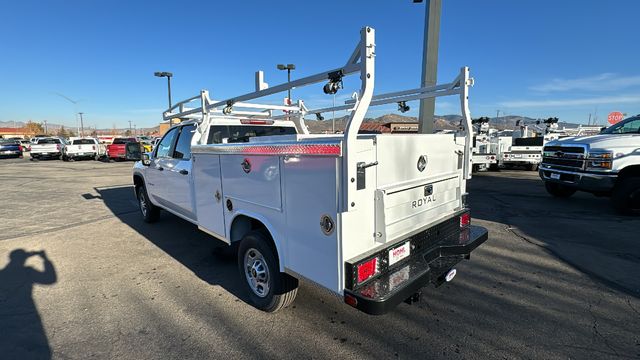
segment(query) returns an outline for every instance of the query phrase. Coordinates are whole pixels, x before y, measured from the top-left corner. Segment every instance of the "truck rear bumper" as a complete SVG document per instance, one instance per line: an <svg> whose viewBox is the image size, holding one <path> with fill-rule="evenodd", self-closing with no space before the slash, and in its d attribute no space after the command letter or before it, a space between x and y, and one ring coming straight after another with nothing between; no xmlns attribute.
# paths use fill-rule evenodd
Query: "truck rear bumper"
<svg viewBox="0 0 640 360"><path fill-rule="evenodd" d="M458 263L463 259L468 259L472 251L488 239L488 231L483 227L471 225L458 233L447 236L432 246L415 254L400 266L393 270L388 272L355 290L344 289L345 302L368 314L377 315L386 313L403 301L430 283L439 286L445 281L445 275Z"/></svg>

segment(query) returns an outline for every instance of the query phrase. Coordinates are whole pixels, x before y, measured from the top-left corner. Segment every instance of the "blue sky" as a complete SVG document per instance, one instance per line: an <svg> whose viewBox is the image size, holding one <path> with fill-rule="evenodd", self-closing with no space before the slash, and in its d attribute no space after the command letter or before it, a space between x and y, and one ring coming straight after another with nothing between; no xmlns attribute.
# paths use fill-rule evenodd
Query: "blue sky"
<svg viewBox="0 0 640 360"><path fill-rule="evenodd" d="M357 42L359 29L367 24L377 30L376 92L417 87L420 81L424 4L413 4L410 0L296 1L173 2L155 1L5 1L0 16L0 121L47 121L75 126L75 106L56 93L78 100L77 110L85 113L85 125L104 128L127 127L129 119L139 127L155 126L167 104L166 81L153 76L154 71L171 71L174 102L197 94L204 87L217 99L252 91L254 71L264 69L266 81L272 85L286 81L286 74L275 69L276 63L296 63L295 78L343 65ZM461 66L468 64L477 83L470 95L472 116L495 116L496 112L534 117L558 116L562 121L586 123L590 112L603 123L608 112L615 110L630 114L640 113L640 81L638 37L639 1L555 0L520 1L506 0L444 0L443 5L438 74L439 83L453 80ZM317 87L293 92L312 105L329 105L332 99ZM437 114L459 113L456 98L438 100ZM347 88L337 98L342 101L356 86L347 82ZM370 112L374 116L396 110L390 107ZM416 102L409 113L414 115L418 107Z"/></svg>

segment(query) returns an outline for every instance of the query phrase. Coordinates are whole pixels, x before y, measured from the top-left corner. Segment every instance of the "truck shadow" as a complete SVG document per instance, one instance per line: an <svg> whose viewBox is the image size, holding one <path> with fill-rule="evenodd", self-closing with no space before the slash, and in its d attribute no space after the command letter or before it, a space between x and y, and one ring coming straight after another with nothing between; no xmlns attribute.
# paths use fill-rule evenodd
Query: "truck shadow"
<svg viewBox="0 0 640 360"><path fill-rule="evenodd" d="M554 198L546 192L544 185L535 172L521 171L502 171L498 173L488 172L476 174L468 184L469 202L473 218L499 223L522 240L527 241L544 248L570 265L606 285L640 298L640 279L633 275L640 273L640 244L637 240L637 229L640 224L640 218L615 214L608 197L597 197L591 194L578 192L569 198Z"/></svg>
<svg viewBox="0 0 640 360"><path fill-rule="evenodd" d="M235 296L243 301L248 302L248 298L240 284L236 259L221 253L219 250L226 246L224 243L198 230L196 226L172 214L163 211L158 222L153 224L145 223L138 212L138 208L134 198L134 191L132 186L96 189L106 206L123 222L187 268L204 281L212 285L219 285Z"/></svg>

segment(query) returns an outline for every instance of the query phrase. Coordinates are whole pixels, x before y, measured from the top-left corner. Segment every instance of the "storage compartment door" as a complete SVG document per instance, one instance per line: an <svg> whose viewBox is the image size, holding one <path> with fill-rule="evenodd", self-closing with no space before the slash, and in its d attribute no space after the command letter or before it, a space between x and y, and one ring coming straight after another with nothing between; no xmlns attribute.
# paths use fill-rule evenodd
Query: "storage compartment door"
<svg viewBox="0 0 640 360"><path fill-rule="evenodd" d="M200 229L224 240L225 229L222 187L221 180L220 159L220 155L204 154L193 154L193 164L194 190L196 209L197 222Z"/></svg>

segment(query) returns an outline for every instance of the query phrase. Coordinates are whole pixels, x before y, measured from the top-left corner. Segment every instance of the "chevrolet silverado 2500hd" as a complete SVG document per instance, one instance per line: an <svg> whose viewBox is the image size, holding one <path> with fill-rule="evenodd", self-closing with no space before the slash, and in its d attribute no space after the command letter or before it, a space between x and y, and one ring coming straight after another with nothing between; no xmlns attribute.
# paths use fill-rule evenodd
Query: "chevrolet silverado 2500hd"
<svg viewBox="0 0 640 360"><path fill-rule="evenodd" d="M604 130L598 135L561 138L546 144L543 151L543 159L539 171L540 176L545 183L545 187L550 194L557 197L569 197L579 190L603 196L610 196L614 207L619 213L640 214L640 114L626 119Z"/></svg>
<svg viewBox="0 0 640 360"><path fill-rule="evenodd" d="M487 230L471 224L467 201L466 182L471 176L471 120L468 107L468 91L473 82L465 66L451 83L377 95L373 95L375 50L374 29L362 28L360 42L344 66L272 87L262 82L262 72L256 73L256 92L217 101L210 99L207 91L177 104L164 113L164 118L184 120L168 131L154 150L133 166L133 181L142 216L146 222L157 221L161 209L194 223L203 231L230 245L238 244L238 268L252 305L271 313L289 305L295 298L299 279L306 279L342 297L347 304L370 314L385 313L430 283L436 285L452 280L456 273L455 266L488 238ZM456 134L358 134L359 129L370 106L396 103L449 95L459 95L463 118L463 132ZM342 78L354 74L360 76L360 88L346 103L334 107L309 109L303 101L287 105L262 105L247 101L323 82L323 92L330 95L342 88ZM350 111L344 134L310 135L304 123L304 115L320 115L334 111Z"/></svg>

